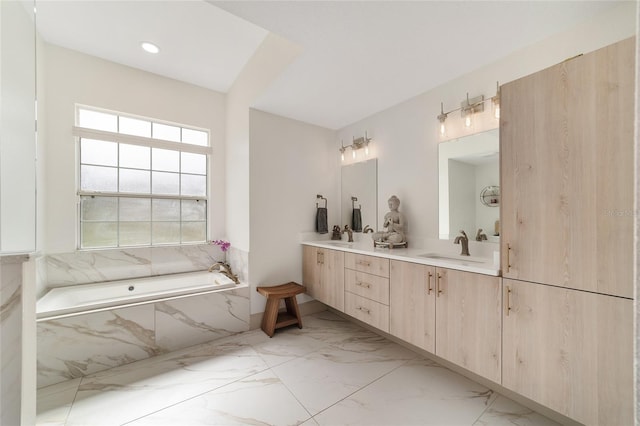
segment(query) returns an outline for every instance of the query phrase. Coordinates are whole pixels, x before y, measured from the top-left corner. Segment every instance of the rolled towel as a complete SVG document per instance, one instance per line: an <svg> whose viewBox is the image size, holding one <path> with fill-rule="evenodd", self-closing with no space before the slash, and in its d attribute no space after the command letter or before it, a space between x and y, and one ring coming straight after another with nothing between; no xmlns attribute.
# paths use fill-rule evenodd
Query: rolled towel
<svg viewBox="0 0 640 426"><path fill-rule="evenodd" d="M355 232L362 232L362 224L361 209L359 208L354 208L352 214L352 231Z"/></svg>
<svg viewBox="0 0 640 426"><path fill-rule="evenodd" d="M328 215L326 207L318 207L316 217L316 232L321 234L328 233L328 219L327 215Z"/></svg>

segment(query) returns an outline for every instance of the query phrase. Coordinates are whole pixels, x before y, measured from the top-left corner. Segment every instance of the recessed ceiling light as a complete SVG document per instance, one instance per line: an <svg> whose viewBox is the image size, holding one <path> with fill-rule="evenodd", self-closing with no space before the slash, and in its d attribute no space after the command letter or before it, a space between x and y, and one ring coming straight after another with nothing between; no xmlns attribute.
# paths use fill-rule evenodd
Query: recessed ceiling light
<svg viewBox="0 0 640 426"><path fill-rule="evenodd" d="M160 50L158 46L150 42L141 42L141 46L146 52L154 54L158 53Z"/></svg>

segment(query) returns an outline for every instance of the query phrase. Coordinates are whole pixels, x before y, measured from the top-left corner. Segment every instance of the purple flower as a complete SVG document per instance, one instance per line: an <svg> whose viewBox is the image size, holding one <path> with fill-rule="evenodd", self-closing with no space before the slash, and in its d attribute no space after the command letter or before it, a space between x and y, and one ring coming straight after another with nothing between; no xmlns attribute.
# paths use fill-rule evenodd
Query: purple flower
<svg viewBox="0 0 640 426"><path fill-rule="evenodd" d="M223 240L213 240L208 243L219 246L222 251L225 252L229 249L230 245L231 245L230 242Z"/></svg>

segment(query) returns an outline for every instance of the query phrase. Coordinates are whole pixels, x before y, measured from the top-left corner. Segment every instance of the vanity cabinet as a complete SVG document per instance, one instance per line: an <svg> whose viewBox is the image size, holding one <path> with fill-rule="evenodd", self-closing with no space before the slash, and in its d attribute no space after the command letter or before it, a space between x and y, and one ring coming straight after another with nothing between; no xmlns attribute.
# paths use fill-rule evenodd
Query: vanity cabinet
<svg viewBox="0 0 640 426"><path fill-rule="evenodd" d="M495 382L500 384L501 376L501 285L500 278L478 274L399 261L391 261L390 296L390 334L391 334Z"/></svg>
<svg viewBox="0 0 640 426"><path fill-rule="evenodd" d="M390 334L429 352L435 353L436 329L435 267L431 266L401 261L391 260L390 267Z"/></svg>
<svg viewBox="0 0 640 426"><path fill-rule="evenodd" d="M345 252L309 246L303 246L303 285L306 286L307 293L317 300L338 310L344 311L344 264Z"/></svg>
<svg viewBox="0 0 640 426"><path fill-rule="evenodd" d="M633 312L633 300L508 279L504 279L503 354L503 386L580 422L589 425L633 425L633 324L631 320Z"/></svg>
<svg viewBox="0 0 640 426"><path fill-rule="evenodd" d="M501 381L501 341L502 295L500 278L496 277L448 269L436 268L435 282L436 304L436 347L435 354L497 383Z"/></svg>
<svg viewBox="0 0 640 426"><path fill-rule="evenodd" d="M350 253L345 253L345 313L385 332L389 332L389 302L390 298L389 265L389 259Z"/></svg>
<svg viewBox="0 0 640 426"><path fill-rule="evenodd" d="M635 38L631 38L593 52L569 60L534 74L501 86L500 152L501 156L501 250L504 277L630 298L634 296L632 283L634 194L633 189L633 165Z"/></svg>

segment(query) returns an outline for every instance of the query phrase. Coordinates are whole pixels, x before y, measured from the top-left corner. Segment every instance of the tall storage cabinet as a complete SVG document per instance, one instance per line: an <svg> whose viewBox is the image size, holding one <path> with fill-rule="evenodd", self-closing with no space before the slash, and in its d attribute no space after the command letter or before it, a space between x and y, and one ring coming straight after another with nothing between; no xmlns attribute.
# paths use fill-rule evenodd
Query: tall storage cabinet
<svg viewBox="0 0 640 426"><path fill-rule="evenodd" d="M589 425L633 425L633 265L633 162L635 37L570 60L501 87L501 247L504 283L503 336L503 385L567 416Z"/></svg>
<svg viewBox="0 0 640 426"><path fill-rule="evenodd" d="M632 298L633 214L633 164L635 37L570 60L501 87L500 153L501 157L501 233L503 277L510 278Z"/></svg>

